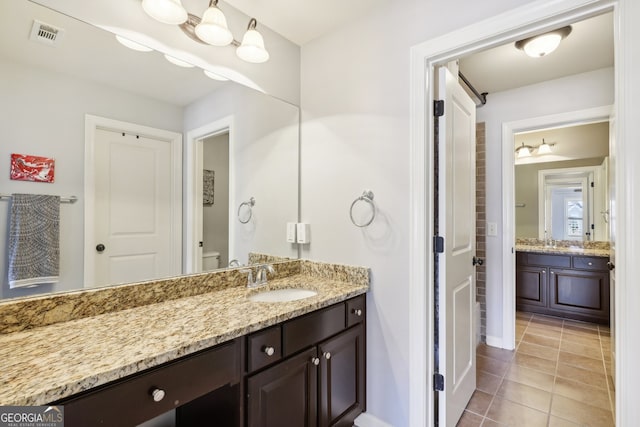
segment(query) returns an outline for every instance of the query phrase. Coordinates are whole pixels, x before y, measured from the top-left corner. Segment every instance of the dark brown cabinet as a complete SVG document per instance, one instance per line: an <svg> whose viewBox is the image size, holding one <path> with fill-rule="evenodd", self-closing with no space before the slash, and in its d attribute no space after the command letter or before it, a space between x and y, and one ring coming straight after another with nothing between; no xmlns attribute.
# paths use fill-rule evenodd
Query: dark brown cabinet
<svg viewBox="0 0 640 427"><path fill-rule="evenodd" d="M65 425L72 427L85 427L109 425L135 426L175 408L176 426L265 427L299 426L304 427L352 426L355 418L365 410L365 330L366 308L365 295L356 297L264 329L251 334L56 402L65 408Z"/></svg>
<svg viewBox="0 0 640 427"><path fill-rule="evenodd" d="M609 274L607 266L608 258L578 255L560 255L519 252L516 255L516 305L518 310L540 313L580 320L609 324L610 303Z"/></svg>
<svg viewBox="0 0 640 427"><path fill-rule="evenodd" d="M355 418L365 410L365 300L362 296L282 324L283 360L259 372L251 374L247 380L247 423L248 427L293 426L325 427L332 426L352 426ZM255 339L253 335L248 337L249 344ZM271 343L267 343L265 348L275 347ZM252 364L253 358L249 358L249 371Z"/></svg>

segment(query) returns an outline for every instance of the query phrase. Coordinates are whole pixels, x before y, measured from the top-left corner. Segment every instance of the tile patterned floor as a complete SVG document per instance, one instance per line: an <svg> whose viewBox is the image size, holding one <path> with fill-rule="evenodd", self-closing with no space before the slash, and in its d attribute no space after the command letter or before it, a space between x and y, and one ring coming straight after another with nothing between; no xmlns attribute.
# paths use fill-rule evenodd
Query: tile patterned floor
<svg viewBox="0 0 640 427"><path fill-rule="evenodd" d="M459 423L458 427L487 427L500 426L535 427L539 426L566 427L575 426L614 427L614 388L611 380L610 331L606 326L522 312L518 312L516 318L516 351L493 348L481 343L477 350L477 388Z"/></svg>

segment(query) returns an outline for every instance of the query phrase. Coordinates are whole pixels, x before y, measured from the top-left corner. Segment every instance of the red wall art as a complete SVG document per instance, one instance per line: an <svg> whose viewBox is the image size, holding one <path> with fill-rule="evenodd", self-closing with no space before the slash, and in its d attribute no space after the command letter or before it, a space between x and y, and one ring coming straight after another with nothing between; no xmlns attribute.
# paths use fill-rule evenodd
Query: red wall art
<svg viewBox="0 0 640 427"><path fill-rule="evenodd" d="M11 154L10 180L16 180L41 182L54 183L54 175L55 161L51 158L29 155L15 154Z"/></svg>

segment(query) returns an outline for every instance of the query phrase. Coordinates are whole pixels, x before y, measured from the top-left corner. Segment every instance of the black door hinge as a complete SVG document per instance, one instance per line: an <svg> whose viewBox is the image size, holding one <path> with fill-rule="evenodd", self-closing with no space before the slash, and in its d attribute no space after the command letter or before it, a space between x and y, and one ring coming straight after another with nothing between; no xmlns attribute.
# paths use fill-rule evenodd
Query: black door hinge
<svg viewBox="0 0 640 427"><path fill-rule="evenodd" d="M433 383L435 392L436 391L444 391L444 376L438 373L436 373L435 375L434 373L434 378Z"/></svg>
<svg viewBox="0 0 640 427"><path fill-rule="evenodd" d="M440 117L444 115L444 100L434 100L434 116L436 117Z"/></svg>
<svg viewBox="0 0 640 427"><path fill-rule="evenodd" d="M596 187L594 186L594 182L591 182L590 184L592 188Z"/></svg>
<svg viewBox="0 0 640 427"><path fill-rule="evenodd" d="M444 251L444 238L440 236L434 236L433 240L434 252L437 253L443 253Z"/></svg>

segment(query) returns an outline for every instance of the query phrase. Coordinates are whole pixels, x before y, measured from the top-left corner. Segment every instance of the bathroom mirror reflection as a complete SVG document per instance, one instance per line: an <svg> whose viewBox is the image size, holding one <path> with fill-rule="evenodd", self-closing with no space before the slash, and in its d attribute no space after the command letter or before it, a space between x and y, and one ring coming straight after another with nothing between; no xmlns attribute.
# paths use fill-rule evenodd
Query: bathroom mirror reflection
<svg viewBox="0 0 640 427"><path fill-rule="evenodd" d="M298 248L285 240L286 223L298 220L298 157L299 111L298 107L235 83L212 80L197 68L181 68L171 64L158 52L136 52L118 43L112 34L28 1L2 2L0 17L4 33L0 41L0 123L4 137L0 151L0 169L7 171L11 153L36 155L55 159L55 179L52 184L10 180L8 172L0 175L0 187L3 194L21 193L78 196L78 203L60 205L60 277L58 283L29 288L8 289L6 244L0 245L0 299L171 276L199 271L204 268L226 267L232 258L247 264L250 251L285 258L297 258ZM179 135L177 150L170 148L170 166L160 168L173 176L169 185L146 190L142 183L146 180L153 184L152 175L142 167L149 158L138 146L113 163L106 182L113 184L115 177L120 179L121 187L136 189L136 202L146 199L155 200L157 212L172 211L167 221L172 231L170 271L140 275L141 268L134 267L137 277L126 276L106 281L86 274L89 255L99 256L96 249L103 241L96 236L113 225L112 209L94 202L103 202L87 177L93 170L87 154L87 141L93 139L97 130L120 131L110 123L135 126L139 129L156 129ZM59 30L55 44L29 39L35 20ZM0 240L7 242L9 201L1 201L0 209ZM256 200L251 220L244 224L238 220L239 205L252 197ZM130 227L134 215L147 209L129 202L118 221ZM214 139L227 134L227 152L211 154L208 148ZM138 141L147 135L122 129L125 136ZM99 118L94 129L87 125L87 116ZM97 220L95 213L110 214ZM170 198L177 206L164 205Z"/></svg>
<svg viewBox="0 0 640 427"><path fill-rule="evenodd" d="M609 237L608 216L608 178L609 122L599 122L519 134L515 135L515 147L527 146L534 147L530 156L519 158L516 153L515 176L516 216L516 237L545 240L608 241ZM552 148L550 153L538 153L538 148L544 140Z"/></svg>

